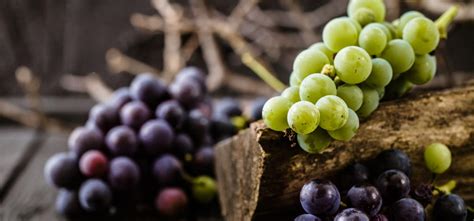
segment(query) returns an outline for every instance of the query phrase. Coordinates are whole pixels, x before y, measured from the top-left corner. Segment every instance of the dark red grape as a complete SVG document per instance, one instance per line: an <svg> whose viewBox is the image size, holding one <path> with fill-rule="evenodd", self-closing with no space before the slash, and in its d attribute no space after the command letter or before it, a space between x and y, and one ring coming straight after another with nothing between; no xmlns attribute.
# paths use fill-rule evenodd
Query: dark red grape
<svg viewBox="0 0 474 221"><path fill-rule="evenodd" d="M85 212L82 208L79 202L79 198L77 192L70 191L62 189L63 190L60 190L57 196L55 204L55 208L58 213L68 218L76 218L84 215L86 213Z"/></svg>
<svg viewBox="0 0 474 221"><path fill-rule="evenodd" d="M250 117L251 121L256 121L262 119L262 110L264 105L268 99L266 98L259 98L252 102L250 113Z"/></svg>
<svg viewBox="0 0 474 221"><path fill-rule="evenodd" d="M126 157L117 157L111 161L109 172L109 180L110 184L113 189L122 191L127 190L131 190L136 187L139 182L140 178L140 172L138 166L130 159Z"/></svg>
<svg viewBox="0 0 474 221"><path fill-rule="evenodd" d="M202 91L204 94L207 90L206 83L206 76L202 70L196 67L185 67L187 68L183 68L177 75L175 81L188 81L190 80L195 81L199 84Z"/></svg>
<svg viewBox="0 0 474 221"><path fill-rule="evenodd" d="M87 124L88 127L95 127L100 129L103 133L107 133L111 128L116 126L120 123L119 118L119 109L107 104L97 104L90 110L89 114L89 118Z"/></svg>
<svg viewBox="0 0 474 221"><path fill-rule="evenodd" d="M194 152L194 148L193 143L191 139L187 134L183 133L176 135L173 141L172 147L173 147L172 153L182 159L184 159L187 154L191 154Z"/></svg>
<svg viewBox="0 0 474 221"><path fill-rule="evenodd" d="M362 211L371 217L375 215L380 211L382 204L382 198L379 193L377 189L373 186L354 186L347 192L347 201L348 205L352 207Z"/></svg>
<svg viewBox="0 0 474 221"><path fill-rule="evenodd" d="M107 171L108 169L108 160L105 155L101 152L97 150L89 150L81 156L79 163L80 170L85 176L90 177L100 177L104 175Z"/></svg>
<svg viewBox="0 0 474 221"><path fill-rule="evenodd" d="M340 204L340 196L339 192L337 188L334 184L327 180L315 179L305 184L302 188L300 194L300 202L304 210L308 213L315 215L331 215L337 212L339 208Z"/></svg>
<svg viewBox="0 0 474 221"><path fill-rule="evenodd" d="M210 122L209 121L199 110L195 109L190 112L187 121L186 126L186 130L195 143L199 144L198 145L203 143L205 137L209 131Z"/></svg>
<svg viewBox="0 0 474 221"><path fill-rule="evenodd" d="M213 175L214 173L214 151L213 147L203 147L197 150L194 156L194 160L193 165L194 166L193 170L197 172L197 174L202 174Z"/></svg>
<svg viewBox="0 0 474 221"><path fill-rule="evenodd" d="M169 151L174 138L174 134L173 130L166 121L160 119L156 120L151 120L145 123L142 127L139 132L139 138L145 150L148 154L155 155L159 153L163 153Z"/></svg>
<svg viewBox="0 0 474 221"><path fill-rule="evenodd" d="M384 204L388 205L402 198L407 197L410 191L410 181L408 177L402 172L397 170L388 170L383 173L378 177L376 182L376 186L382 196Z"/></svg>
<svg viewBox="0 0 474 221"><path fill-rule="evenodd" d="M390 208L390 221L423 221L425 220L425 216L424 209L420 203L413 199L409 198L403 198L394 203Z"/></svg>
<svg viewBox="0 0 474 221"><path fill-rule="evenodd" d="M385 215L381 214L378 214L374 216L369 220L372 221L388 221L388 219Z"/></svg>
<svg viewBox="0 0 474 221"><path fill-rule="evenodd" d="M336 215L336 216L334 219L334 221L370 221L368 216L361 211L358 210L353 208L347 208L349 209L344 209L343 211Z"/></svg>
<svg viewBox="0 0 474 221"><path fill-rule="evenodd" d="M370 166L371 172L374 177L378 177L382 172L393 169L398 170L404 173L408 176L412 175L411 174L411 165L409 157L403 152L399 150L394 149L388 150L382 152L371 162Z"/></svg>
<svg viewBox="0 0 474 221"><path fill-rule="evenodd" d="M133 81L130 86L130 93L133 98L137 100L141 101L149 106L149 107L154 109L159 102L163 99L166 93L166 87L159 79L155 78L152 74L148 73L143 73L136 77Z"/></svg>
<svg viewBox="0 0 474 221"><path fill-rule="evenodd" d="M467 214L467 210L463 199L459 196L455 194L448 194L438 198L433 208L433 217L432 215L434 221L462 221L466 220Z"/></svg>
<svg viewBox="0 0 474 221"><path fill-rule="evenodd" d="M188 203L188 199L186 195L183 190L177 188L171 187L173 188L166 188L161 191L156 198L155 205L160 214L170 217L175 217L183 215L187 208Z"/></svg>
<svg viewBox="0 0 474 221"><path fill-rule="evenodd" d="M80 156L86 151L95 149L96 150L103 148L104 139L103 135L101 131L95 128L89 127L78 127L73 131L69 137L68 142L68 146L71 151Z"/></svg>
<svg viewBox="0 0 474 221"><path fill-rule="evenodd" d="M156 110L156 114L157 118L165 120L173 127L176 128L180 128L184 122L186 118L187 115L185 111L177 101L173 100L169 100L159 104Z"/></svg>
<svg viewBox="0 0 474 221"><path fill-rule="evenodd" d="M321 219L316 216L315 216L311 214L303 214L301 215L300 215L293 220L296 221L322 221Z"/></svg>
<svg viewBox="0 0 474 221"><path fill-rule="evenodd" d="M214 114L216 115L220 115L224 116L228 118L230 117L242 115L242 111L239 104L238 100L227 98L228 99L224 99L216 103L216 105L214 107Z"/></svg>
<svg viewBox="0 0 474 221"><path fill-rule="evenodd" d="M433 185L429 184L420 184L414 187L416 188L413 188L412 186L411 190L411 194L410 194L412 197L413 198L419 202L425 207L430 204L431 204L433 197L433 192L434 188Z"/></svg>
<svg viewBox="0 0 474 221"><path fill-rule="evenodd" d="M117 126L109 131L106 137L106 142L107 146L112 154L117 155L130 155L134 154L137 150L138 144L137 136L133 130L126 126Z"/></svg>
<svg viewBox="0 0 474 221"><path fill-rule="evenodd" d="M128 103L121 109L120 113L120 117L122 124L126 125L136 130L138 130L145 122L151 118L150 110L148 108L145 104L140 101L133 101L129 103Z"/></svg>
<svg viewBox="0 0 474 221"><path fill-rule="evenodd" d="M106 211L110 208L112 200L112 193L107 185L102 181L98 179L89 179L81 185L79 193L79 198L81 206L86 210L92 212L99 212Z"/></svg>
<svg viewBox="0 0 474 221"><path fill-rule="evenodd" d="M75 189L81 184L82 176L79 169L77 157L73 154L67 153L57 153L48 159L45 165L44 169L44 173L45 177L49 184L53 185L59 188Z"/></svg>
<svg viewBox="0 0 474 221"><path fill-rule="evenodd" d="M179 101L184 107L189 108L195 107L202 99L203 97L202 89L199 83L195 81L189 81L184 80L180 81L176 81L172 84L170 86L170 92L173 98Z"/></svg>
<svg viewBox="0 0 474 221"><path fill-rule="evenodd" d="M363 185L368 183L369 179L369 171L367 167L362 164L358 163L355 163L350 165L344 169L341 173L339 177L339 186L341 190L347 190L351 188L352 186L357 185Z"/></svg>
<svg viewBox="0 0 474 221"><path fill-rule="evenodd" d="M164 154L155 161L153 167L153 174L156 180L159 184L163 186L167 186L178 183L181 180L182 166L181 162L172 155L168 154Z"/></svg>
<svg viewBox="0 0 474 221"><path fill-rule="evenodd" d="M126 87L122 87L113 92L111 99L108 102L109 105L113 107L117 110L119 110L127 103L133 100L130 93L129 89Z"/></svg>

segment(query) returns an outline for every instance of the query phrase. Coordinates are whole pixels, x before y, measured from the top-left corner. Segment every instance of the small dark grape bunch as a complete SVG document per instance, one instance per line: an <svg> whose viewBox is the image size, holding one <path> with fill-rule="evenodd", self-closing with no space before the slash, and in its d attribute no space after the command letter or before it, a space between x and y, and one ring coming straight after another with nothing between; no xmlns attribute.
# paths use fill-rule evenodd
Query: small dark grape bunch
<svg viewBox="0 0 474 221"><path fill-rule="evenodd" d="M463 200L459 195L449 193L452 188L443 187L436 187L432 184L422 184L415 186L410 182L411 170L410 158L403 152L399 150L388 150L382 152L374 159L368 162L367 165L356 163L349 166L341 172L339 178L335 184L328 180L318 179L312 180L303 186L300 193L300 202L306 214L299 215L294 221L318 221L323 220L346 221L424 221L429 214L425 214L425 209L431 204L433 208L431 214L432 220L437 221L445 220L456 221L466 221L467 210ZM443 144L435 143L426 147L424 155L426 164L429 170L436 174L444 173L449 167L451 162L451 154L448 148ZM438 196L434 204L433 199Z"/></svg>
<svg viewBox="0 0 474 221"><path fill-rule="evenodd" d="M213 106L205 85L206 75L199 69L189 66L178 73L175 80L168 86L150 74L141 74L134 79L130 86L116 90L109 101L94 106L90 111L86 125L75 129L71 134L68 141L69 152L55 154L47 162L44 169L46 179L51 185L60 189L56 203L56 210L65 217L106 216L149 208L163 216L177 218L190 215L192 207L199 206L204 207L215 206L217 189L214 177L214 152L213 145L216 141L211 131L212 112Z"/></svg>

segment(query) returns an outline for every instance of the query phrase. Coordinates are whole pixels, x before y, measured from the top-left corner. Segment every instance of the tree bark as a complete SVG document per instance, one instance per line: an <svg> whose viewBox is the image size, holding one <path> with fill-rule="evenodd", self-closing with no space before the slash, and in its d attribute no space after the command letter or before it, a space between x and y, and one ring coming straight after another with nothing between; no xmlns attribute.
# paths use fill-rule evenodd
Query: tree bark
<svg viewBox="0 0 474 221"><path fill-rule="evenodd" d="M429 182L433 175L425 168L423 157L423 150L426 145L435 142L440 142L449 146L453 155L453 161L450 170L437 178L437 183L443 183L454 178L459 183L454 192L461 195L469 206L474 204L474 82L468 85L443 91L422 94L384 103L369 118L362 122L357 135L349 142L334 141L322 154L308 154L301 150L295 142L294 134L271 131L261 121L253 124L247 129L230 139L221 142L216 148L216 171L222 212L226 220L234 221L243 221L255 219L265 216L284 217L277 214L286 214L294 218L301 211L299 201L299 192L304 183L314 178L334 178L340 170L355 162L364 162L374 157L383 150L396 148L405 151L411 159L413 173L411 177L412 183Z"/></svg>

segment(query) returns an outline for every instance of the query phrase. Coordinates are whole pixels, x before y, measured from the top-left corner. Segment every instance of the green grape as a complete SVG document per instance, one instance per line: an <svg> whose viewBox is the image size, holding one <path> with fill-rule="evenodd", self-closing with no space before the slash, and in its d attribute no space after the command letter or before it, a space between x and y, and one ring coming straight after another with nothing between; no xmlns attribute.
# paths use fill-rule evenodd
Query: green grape
<svg viewBox="0 0 474 221"><path fill-rule="evenodd" d="M290 86L298 86L300 85L302 80L300 79L299 78L296 74L295 75L293 71L290 75L289 82L290 80Z"/></svg>
<svg viewBox="0 0 474 221"><path fill-rule="evenodd" d="M385 94L385 87L378 87L374 88L377 92L379 96L379 100L382 100Z"/></svg>
<svg viewBox="0 0 474 221"><path fill-rule="evenodd" d="M331 131L327 131L329 135L336 140L344 141L348 141L352 139L352 137L356 134L359 127L359 119L356 113L351 109L349 109L349 116L347 121L345 125L339 129Z"/></svg>
<svg viewBox="0 0 474 221"><path fill-rule="evenodd" d="M394 40L390 41L384 51L382 52L381 57L388 61L391 65L393 70L393 74L396 75L404 72L410 69L414 62L415 58L415 54L411 45L407 42L403 40L399 39Z"/></svg>
<svg viewBox="0 0 474 221"><path fill-rule="evenodd" d="M319 42L314 44L309 47L310 49L314 49L312 48L319 50L326 55L326 56L329 60L330 64L334 63L333 62L335 53L328 48L327 47L323 42Z"/></svg>
<svg viewBox="0 0 474 221"><path fill-rule="evenodd" d="M336 130L342 127L347 122L348 116L348 108L346 103L342 99L337 96L333 95L328 95L323 97L316 102L316 106L320 113L320 122L319 126L324 129L329 130Z"/></svg>
<svg viewBox="0 0 474 221"><path fill-rule="evenodd" d="M358 110L361 106L363 101L363 94L361 89L356 85L345 84L340 86L337 89L337 96L344 100L344 101L350 109L354 110Z"/></svg>
<svg viewBox="0 0 474 221"><path fill-rule="evenodd" d="M366 86L362 86L361 89L363 93L363 102L361 107L357 110L357 114L361 117L366 117L370 116L371 113L376 110L379 104L380 96L379 98L379 93L374 89L370 87Z"/></svg>
<svg viewBox="0 0 474 221"><path fill-rule="evenodd" d="M368 24L365 28L370 28L368 27L374 28L374 27L378 28L382 30L386 36L387 42L386 40L387 44L391 39L392 41L392 34L388 28L382 23L370 23L372 24Z"/></svg>
<svg viewBox="0 0 474 221"><path fill-rule="evenodd" d="M346 17L341 17L343 18L338 18L334 19L327 23L323 30L323 41L326 46L332 51L336 52L340 50L345 47L357 44L358 36L358 32L356 27L350 19Z"/></svg>
<svg viewBox="0 0 474 221"><path fill-rule="evenodd" d="M354 17L358 9L364 8L372 11L373 15L375 16L375 20L376 22L380 22L384 21L385 17L385 12L386 14L384 2L381 0L351 0L348 6L347 13L350 17L355 19Z"/></svg>
<svg viewBox="0 0 474 221"><path fill-rule="evenodd" d="M271 129L277 131L282 131L286 130L289 126L287 122L287 113L293 103L286 98L281 96L277 96L268 100L264 105L262 112L262 117L266 125Z"/></svg>
<svg viewBox="0 0 474 221"><path fill-rule="evenodd" d="M417 11L410 11L406 12L401 16L397 25L396 24L397 30L397 37L401 38L403 35L403 31L405 27L408 22L415 18L422 17L424 17L425 16L421 13Z"/></svg>
<svg viewBox="0 0 474 221"><path fill-rule="evenodd" d="M376 58L372 59L372 72L364 83L365 84L374 88L379 87L383 88L384 87L389 84L392 79L392 77L393 73L392 68L389 62L381 58Z"/></svg>
<svg viewBox="0 0 474 221"><path fill-rule="evenodd" d="M320 73L322 69L325 64L329 64L329 60L325 54L319 50L315 48L309 48L304 50L298 54L294 61L293 66L293 73L296 74L299 79L303 80L307 76L314 73Z"/></svg>
<svg viewBox="0 0 474 221"><path fill-rule="evenodd" d="M299 87L297 86L293 86L286 88L281 94L281 96L286 98L293 103L300 101L299 91Z"/></svg>
<svg viewBox="0 0 474 221"><path fill-rule="evenodd" d="M331 143L332 139L327 132L321 128L317 128L316 130L309 134L305 135L301 134L297 134L297 140L300 147L305 151L312 154L321 152L323 150Z"/></svg>
<svg viewBox="0 0 474 221"><path fill-rule="evenodd" d="M439 143L434 143L427 146L426 147L424 153L425 164L430 171L434 173L439 174L443 173L450 167L452 159L451 157L451 153L449 149L446 145Z"/></svg>
<svg viewBox="0 0 474 221"><path fill-rule="evenodd" d="M371 58L369 54L363 49L359 47L354 46L350 46L343 49L337 53L334 62L335 69L339 78L346 83L353 84L357 84L362 82L367 79L370 74L372 67Z"/></svg>
<svg viewBox="0 0 474 221"><path fill-rule="evenodd" d="M308 102L314 103L324 96L329 95L337 95L337 89L335 84L331 78L325 75L321 74L311 74L303 80L300 86L300 90L299 92L301 100L310 101Z"/></svg>
<svg viewBox="0 0 474 221"><path fill-rule="evenodd" d="M403 39L409 43L412 47L416 54L421 55L429 53L433 51L438 45L440 37L439 36L439 32L437 27L433 21L427 18L423 17L418 17L413 19L407 23L403 30Z"/></svg>
<svg viewBox="0 0 474 221"><path fill-rule="evenodd" d="M375 15L372 10L371 10L367 8L359 8L352 14L351 18L358 22L361 26L366 26L367 24L375 22Z"/></svg>
<svg viewBox="0 0 474 221"><path fill-rule="evenodd" d="M390 34L388 37L389 41L396 38L397 36L397 29L395 25L391 23L387 22L383 22L381 23L385 28L386 26L386 28Z"/></svg>
<svg viewBox="0 0 474 221"><path fill-rule="evenodd" d="M407 80L405 76L402 76L392 81L385 89L385 96L389 99L398 98L402 96L411 90L413 86L413 84Z"/></svg>
<svg viewBox="0 0 474 221"><path fill-rule="evenodd" d="M288 112L287 119L289 125L292 130L299 134L308 134L314 131L318 127L320 119L320 115L319 111L316 106L312 103L307 101L299 101L291 106Z"/></svg>
<svg viewBox="0 0 474 221"><path fill-rule="evenodd" d="M432 80L436 72L436 57L434 56L430 56L429 54L425 54L425 55L418 56L416 57L414 65L412 67L408 72L404 73L404 75L411 83L419 85L427 83Z"/></svg>
<svg viewBox="0 0 474 221"><path fill-rule="evenodd" d="M366 50L369 55L376 55L381 53L384 49L387 43L387 34L380 27L374 26L366 26L361 32L359 36L359 41L358 39L359 46Z"/></svg>
<svg viewBox="0 0 474 221"><path fill-rule="evenodd" d="M215 181L211 177L205 176L200 176L195 178L194 178L192 182L193 183L192 188L193 197L200 203L206 204L210 202L214 199L217 194L217 186Z"/></svg>
<svg viewBox="0 0 474 221"><path fill-rule="evenodd" d="M362 25L361 27L360 23L353 19L349 17L348 17L345 16L340 18L344 18L350 21L356 29L357 30L357 34L358 32L359 34L362 29Z"/></svg>

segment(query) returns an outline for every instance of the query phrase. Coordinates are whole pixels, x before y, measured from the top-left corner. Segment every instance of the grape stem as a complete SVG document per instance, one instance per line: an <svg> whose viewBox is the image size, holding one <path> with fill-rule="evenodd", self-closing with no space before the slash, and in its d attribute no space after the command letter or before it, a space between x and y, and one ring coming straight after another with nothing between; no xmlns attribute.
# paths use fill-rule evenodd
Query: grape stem
<svg viewBox="0 0 474 221"><path fill-rule="evenodd" d="M435 186L435 191L437 191L437 193L433 193L436 195L438 193L450 194L455 187L456 187L457 183L455 180L451 180L446 183L440 186Z"/></svg>
<svg viewBox="0 0 474 221"><path fill-rule="evenodd" d="M270 73L265 67L252 56L247 52L246 52L242 54L242 62L248 67L256 74L266 83L271 87L278 92L282 92L287 86Z"/></svg>
<svg viewBox="0 0 474 221"><path fill-rule="evenodd" d="M438 29L440 35L440 39L447 39L447 32L448 26L452 23L458 12L459 8L458 4L454 6L452 6L438 18L435 22L436 25Z"/></svg>

